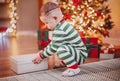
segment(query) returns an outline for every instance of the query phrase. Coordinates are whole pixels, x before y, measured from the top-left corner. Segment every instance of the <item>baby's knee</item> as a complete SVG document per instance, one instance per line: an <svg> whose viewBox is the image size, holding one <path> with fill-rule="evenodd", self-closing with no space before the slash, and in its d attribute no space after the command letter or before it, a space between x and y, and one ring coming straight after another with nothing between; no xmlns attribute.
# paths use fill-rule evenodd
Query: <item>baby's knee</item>
<svg viewBox="0 0 120 81"><path fill-rule="evenodd" d="M64 45L60 46L57 50L57 55L61 54L62 52L66 52L67 51L66 46L67 45Z"/></svg>

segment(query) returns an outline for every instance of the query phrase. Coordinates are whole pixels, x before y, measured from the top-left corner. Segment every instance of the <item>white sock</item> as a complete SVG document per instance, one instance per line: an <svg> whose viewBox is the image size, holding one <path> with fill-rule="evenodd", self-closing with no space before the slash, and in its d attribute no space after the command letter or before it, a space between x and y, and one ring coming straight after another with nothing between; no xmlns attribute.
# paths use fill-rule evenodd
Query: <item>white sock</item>
<svg viewBox="0 0 120 81"><path fill-rule="evenodd" d="M80 68L74 69L69 68L63 72L62 75L65 76L73 76L79 73L80 72Z"/></svg>

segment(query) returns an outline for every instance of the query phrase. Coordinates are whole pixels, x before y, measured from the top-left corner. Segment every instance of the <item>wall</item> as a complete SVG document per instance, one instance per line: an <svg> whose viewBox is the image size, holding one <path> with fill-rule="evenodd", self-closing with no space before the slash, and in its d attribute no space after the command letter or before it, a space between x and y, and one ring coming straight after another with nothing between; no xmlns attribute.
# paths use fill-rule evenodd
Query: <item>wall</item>
<svg viewBox="0 0 120 81"><path fill-rule="evenodd" d="M39 25L38 9L38 0L19 0L17 7L18 10L17 11L19 18L17 21L17 34L30 34L31 32L36 33L37 30Z"/></svg>
<svg viewBox="0 0 120 81"><path fill-rule="evenodd" d="M108 38L104 38L104 42L113 44L118 45L120 45L120 9L119 11L120 5L120 0L108 0L109 6L110 10L111 8L111 12L112 22L113 20L115 25L114 28L110 30L110 37Z"/></svg>
<svg viewBox="0 0 120 81"><path fill-rule="evenodd" d="M1 5L0 3L0 27L10 27L9 20L9 4L2 4L2 1L0 1Z"/></svg>

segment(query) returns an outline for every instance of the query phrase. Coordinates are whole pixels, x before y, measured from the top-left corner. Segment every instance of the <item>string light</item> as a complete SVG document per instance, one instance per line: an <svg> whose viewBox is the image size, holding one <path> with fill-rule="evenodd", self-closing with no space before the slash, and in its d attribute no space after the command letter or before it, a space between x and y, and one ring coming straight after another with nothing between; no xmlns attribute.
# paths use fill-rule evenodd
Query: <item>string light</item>
<svg viewBox="0 0 120 81"><path fill-rule="evenodd" d="M16 25L18 17L17 14L17 6L16 8L18 1L19 0L10 0L9 9L10 7L10 16L9 14L10 20L10 26L7 32L11 32L16 33Z"/></svg>
<svg viewBox="0 0 120 81"><path fill-rule="evenodd" d="M62 9L63 7L64 12L63 10L63 14L67 17L68 15L68 19L65 19L72 25L73 25L74 28L78 29L83 31L85 37L93 37L95 36L96 38L98 34L98 39L102 40L101 39L102 35L103 36L107 37L105 36L108 36L109 33L107 34L104 33L106 32L114 26L110 19L110 17L108 16L110 12L108 7L107 0L57 0L61 3L58 5L60 5ZM67 16L65 15L68 14ZM101 38L100 36L101 34Z"/></svg>

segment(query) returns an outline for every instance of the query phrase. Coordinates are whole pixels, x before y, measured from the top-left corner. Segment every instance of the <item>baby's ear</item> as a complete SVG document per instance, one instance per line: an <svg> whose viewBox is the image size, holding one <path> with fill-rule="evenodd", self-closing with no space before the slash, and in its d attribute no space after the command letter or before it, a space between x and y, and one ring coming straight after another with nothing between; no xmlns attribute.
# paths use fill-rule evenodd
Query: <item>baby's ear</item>
<svg viewBox="0 0 120 81"><path fill-rule="evenodd" d="M52 17L56 20L57 20L57 17L56 16Z"/></svg>

